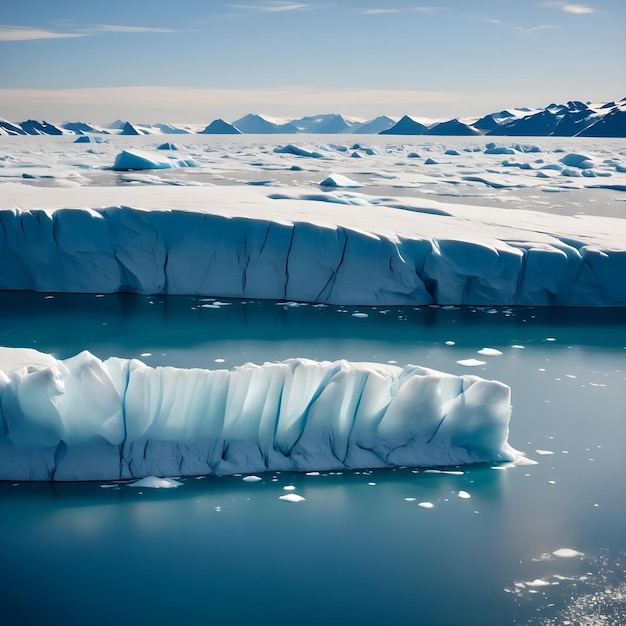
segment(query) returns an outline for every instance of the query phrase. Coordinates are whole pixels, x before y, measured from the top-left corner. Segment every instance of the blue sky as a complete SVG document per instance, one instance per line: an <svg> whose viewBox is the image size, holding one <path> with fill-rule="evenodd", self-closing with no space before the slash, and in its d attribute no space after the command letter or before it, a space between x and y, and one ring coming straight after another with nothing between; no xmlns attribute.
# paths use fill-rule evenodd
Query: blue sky
<svg viewBox="0 0 626 626"><path fill-rule="evenodd" d="M538 106L575 99L602 101L626 97L626 0L592 0L583 4L556 0L427 0L423 5L409 0L240 0L108 0L102 3L83 0L4 0L0 17L0 117L18 121L31 117L53 121L80 119L103 123L119 118L150 122L163 121L207 123L218 116L230 121L250 111L285 118L333 111L360 118L408 115L436 118L481 114L512 106Z"/></svg>

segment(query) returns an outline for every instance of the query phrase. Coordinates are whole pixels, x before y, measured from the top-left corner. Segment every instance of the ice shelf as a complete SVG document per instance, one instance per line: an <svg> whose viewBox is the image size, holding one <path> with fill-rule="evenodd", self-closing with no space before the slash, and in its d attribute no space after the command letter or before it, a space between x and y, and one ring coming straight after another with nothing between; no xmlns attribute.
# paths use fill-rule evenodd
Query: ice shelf
<svg viewBox="0 0 626 626"><path fill-rule="evenodd" d="M47 202L68 208L0 209L0 289L91 293L198 294L220 297L278 299L335 304L378 305L454 304L458 305L626 306L626 221L619 219L563 216L408 200L377 200L350 192L335 192L320 199L304 192L264 194L258 190L213 188L167 190L84 188L77 190L45 189ZM59 204L120 198L141 203L142 209L123 205L92 209ZM9 183L5 187L19 199L23 192Z"/></svg>

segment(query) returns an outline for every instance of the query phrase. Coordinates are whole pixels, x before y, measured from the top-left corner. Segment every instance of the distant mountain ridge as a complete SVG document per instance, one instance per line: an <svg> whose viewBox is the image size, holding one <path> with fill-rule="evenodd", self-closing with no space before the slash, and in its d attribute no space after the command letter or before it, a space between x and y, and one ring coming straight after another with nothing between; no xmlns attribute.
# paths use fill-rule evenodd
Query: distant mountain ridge
<svg viewBox="0 0 626 626"><path fill-rule="evenodd" d="M52 124L46 121L28 120L17 123L0 118L0 135L10 136L27 135L62 135L107 134L136 135L171 134L361 134L448 136L468 136L487 135L491 136L626 137L626 97L619 101L592 104L574 100L561 105L553 103L543 108L531 109L524 107L490 113L478 118L457 118L429 123L405 115L397 121L384 115L365 122L349 118L339 114L323 114L279 122L258 114L248 114L230 123L220 119L214 120L202 129L166 123L142 124L116 120L107 128L80 121Z"/></svg>

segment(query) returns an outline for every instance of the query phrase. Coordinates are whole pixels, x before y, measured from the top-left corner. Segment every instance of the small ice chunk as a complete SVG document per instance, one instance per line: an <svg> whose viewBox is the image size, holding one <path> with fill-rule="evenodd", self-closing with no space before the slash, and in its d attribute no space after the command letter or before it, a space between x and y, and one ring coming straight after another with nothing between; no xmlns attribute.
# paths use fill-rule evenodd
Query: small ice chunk
<svg viewBox="0 0 626 626"><path fill-rule="evenodd" d="M147 357L152 356L152 353L150 352L145 352L140 354L141 357Z"/></svg>
<svg viewBox="0 0 626 626"><path fill-rule="evenodd" d="M553 455L554 453L553 451L547 450L536 449L535 452L540 455Z"/></svg>
<svg viewBox="0 0 626 626"><path fill-rule="evenodd" d="M426 501L418 503L418 506L424 508L429 509L434 508L434 504L430 502Z"/></svg>
<svg viewBox="0 0 626 626"><path fill-rule="evenodd" d="M405 501L409 502L413 502L417 500L416 499L415 497L404 497Z"/></svg>
<svg viewBox="0 0 626 626"><path fill-rule="evenodd" d="M170 478L163 478L152 476L150 476L128 484L129 487L148 488L175 488L182 485L183 483Z"/></svg>
<svg viewBox="0 0 626 626"><path fill-rule="evenodd" d="M358 318L367 318L369 317L368 314L360 312L355 312L357 313L353 313L352 316Z"/></svg>
<svg viewBox="0 0 626 626"><path fill-rule="evenodd" d="M217 363L224 363L225 361L225 359L221 358L218 358L214 359L214 362Z"/></svg>
<svg viewBox="0 0 626 626"><path fill-rule="evenodd" d="M525 349L525 346L516 344L511 346L514 349Z"/></svg>
<svg viewBox="0 0 626 626"><path fill-rule="evenodd" d="M484 365L487 363L473 358L471 359L458 360L457 363L458 364L465 367L474 367Z"/></svg>
<svg viewBox="0 0 626 626"><path fill-rule="evenodd" d="M301 502L305 500L305 498L297 494L293 493L289 493L289 494L279 496L279 499L288 502L292 503L296 503Z"/></svg>
<svg viewBox="0 0 626 626"><path fill-rule="evenodd" d="M556 338L552 337L547 337L545 340L549 342L555 342L556 340Z"/></svg>
<svg viewBox="0 0 626 626"><path fill-rule="evenodd" d="M319 476L320 474L320 472L316 471L310 471L312 472L308 472L304 475L309 476Z"/></svg>
<svg viewBox="0 0 626 626"><path fill-rule="evenodd" d="M478 354L485 356L500 356L503 354L501 351L494 348L485 347L477 351Z"/></svg>
<svg viewBox="0 0 626 626"><path fill-rule="evenodd" d="M295 491L296 487L293 485L287 485L283 487L283 490L288 491Z"/></svg>
<svg viewBox="0 0 626 626"><path fill-rule="evenodd" d="M257 482L262 480L262 478L256 475L251 475L243 477L243 481L248 482Z"/></svg>
<svg viewBox="0 0 626 626"><path fill-rule="evenodd" d="M455 344L455 342L451 340L447 340L449 341L445 341L445 345L450 346L456 345Z"/></svg>
<svg viewBox="0 0 626 626"><path fill-rule="evenodd" d="M556 550L552 552L553 555L560 558L566 558L581 557L585 555L583 553L570 548L562 548Z"/></svg>
<svg viewBox="0 0 626 626"><path fill-rule="evenodd" d="M363 186L359 183L341 174L331 174L320 183L321 188L322 187L349 188L358 188Z"/></svg>
<svg viewBox="0 0 626 626"><path fill-rule="evenodd" d="M551 583L542 579L534 579L536 580L530 581L525 583L527 586L532 587L550 586L552 584Z"/></svg>
<svg viewBox="0 0 626 626"><path fill-rule="evenodd" d="M471 495L467 492L463 490L460 490L458 493L458 498L465 499L470 499L471 497Z"/></svg>

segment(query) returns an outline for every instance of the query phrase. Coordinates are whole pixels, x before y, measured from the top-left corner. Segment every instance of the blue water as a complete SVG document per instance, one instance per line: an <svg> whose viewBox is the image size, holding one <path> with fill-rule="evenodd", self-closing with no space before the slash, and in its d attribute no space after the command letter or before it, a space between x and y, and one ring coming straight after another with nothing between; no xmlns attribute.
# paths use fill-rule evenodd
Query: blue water
<svg viewBox="0 0 626 626"><path fill-rule="evenodd" d="M269 474L252 484L239 477L184 479L179 489L136 489L125 485L0 483L0 624L372 624L477 625L586 623L623 624L626 611L626 490L623 468L626 437L626 310L488 309L318 307L258 302L216 304L212 301L189 297L88 296L0 293L0 344L36 348L64 359L85 348L102 358L113 355L139 358L152 365L223 367L295 356L420 364L455 373L472 373L509 383L514 393L510 443L539 463L533 466L496 469L486 466L447 468L452 474L409 469L319 475ZM295 505L278 499L289 485L306 500ZM563 547L583 553L571 558L546 556ZM482 358L476 351L484 347L498 348L503 356ZM457 360L481 358L485 366L464 369ZM460 490L470 493L469 500L457 497Z"/></svg>

